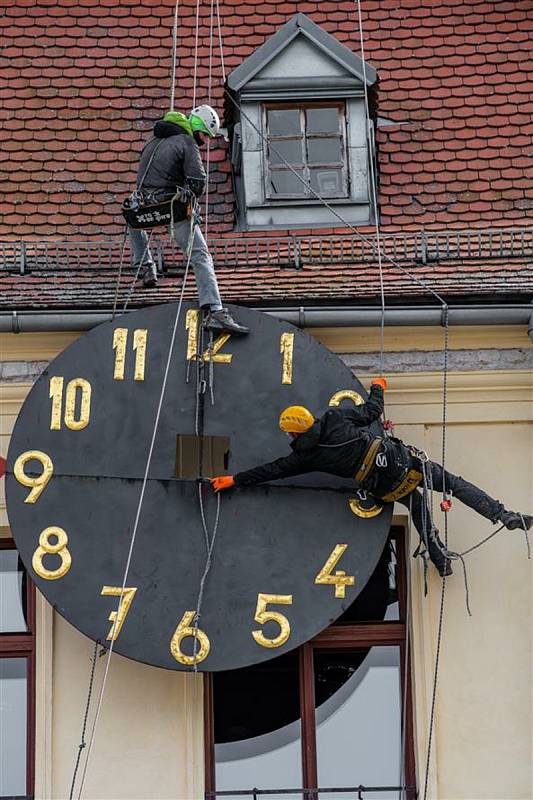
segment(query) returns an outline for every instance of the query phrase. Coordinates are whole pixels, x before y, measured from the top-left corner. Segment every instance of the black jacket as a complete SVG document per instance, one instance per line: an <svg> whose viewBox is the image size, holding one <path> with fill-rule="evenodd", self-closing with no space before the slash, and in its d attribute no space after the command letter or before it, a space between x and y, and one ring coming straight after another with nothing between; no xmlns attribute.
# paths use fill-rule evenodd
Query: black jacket
<svg viewBox="0 0 533 800"><path fill-rule="evenodd" d="M367 427L380 417L383 411L383 389L374 383L371 388L369 398L363 405L350 408L331 408L306 432L300 435L290 443L293 451L290 455L233 475L236 485L247 486L309 472L318 471L349 478L354 477L369 446L375 436Z"/></svg>
<svg viewBox="0 0 533 800"><path fill-rule="evenodd" d="M202 195L205 188L206 175L198 146L194 138L178 125L168 122L158 121L154 128L154 138L147 142L141 154L137 178L138 187L145 172L146 176L142 185L143 191L150 194L157 203L174 197L178 187L188 187L198 198ZM152 163L148 166L152 154L160 142Z"/></svg>

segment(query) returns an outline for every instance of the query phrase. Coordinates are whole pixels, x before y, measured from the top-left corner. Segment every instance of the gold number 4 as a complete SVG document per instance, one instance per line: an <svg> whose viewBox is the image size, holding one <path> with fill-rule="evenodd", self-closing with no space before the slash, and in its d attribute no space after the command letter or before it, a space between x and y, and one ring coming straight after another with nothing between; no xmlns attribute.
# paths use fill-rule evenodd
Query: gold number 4
<svg viewBox="0 0 533 800"><path fill-rule="evenodd" d="M252 631L252 635L255 641L260 645L266 648L274 648L282 646L289 638L291 630L289 621L284 615L279 612L268 610L266 608L269 603L287 605L292 605L293 599L292 595L272 595L259 593L257 603L256 612L254 617L255 621L263 625L270 621L276 622L280 628L280 632L277 637L272 639L266 638L261 630L256 630Z"/></svg>
<svg viewBox="0 0 533 800"><path fill-rule="evenodd" d="M89 425L91 396L91 384L83 378L75 378L68 383L66 388L64 420L66 427L72 430L80 430ZM50 382L50 397L52 401L50 430L60 430L63 407L63 393L64 377L51 377ZM78 388L81 392L80 408L78 418L76 418L76 400Z"/></svg>
<svg viewBox="0 0 533 800"><path fill-rule="evenodd" d="M32 560L32 566L36 574L46 580L54 580L62 578L69 570L71 565L71 555L67 547L68 537L65 531L59 527L53 526L45 529L41 534L39 538L39 545L34 552ZM43 563L43 559L46 554L57 555L61 558L61 564L56 570L50 570L45 567ZM53 535L57 540L54 545L49 541Z"/></svg>
<svg viewBox="0 0 533 800"><path fill-rule="evenodd" d="M187 360L191 360L199 357L198 350L198 328L199 312L195 309L188 309L186 316L186 328L188 332L187 351ZM231 337L229 333L219 335L215 340L212 347L205 350L201 357L204 362L211 361L214 363L224 363L229 364L232 360L232 354L224 354L219 352Z"/></svg>
<svg viewBox="0 0 533 800"><path fill-rule="evenodd" d="M14 466L14 474L17 481L22 485L31 489L24 501L31 504L35 503L49 482L53 474L53 464L51 458L43 452L37 451L27 451L21 454L17 459ZM40 475L34 477L29 475L25 472L25 467L28 461L33 460L39 461L42 467L42 471Z"/></svg>
<svg viewBox="0 0 533 800"><path fill-rule="evenodd" d="M346 575L346 572L340 570L332 574L333 569L335 568L348 546L347 544L337 544L321 569L315 579L315 584L331 585L335 586L335 598L344 598L346 586L354 586L355 582L355 577Z"/></svg>
<svg viewBox="0 0 533 800"><path fill-rule="evenodd" d="M127 328L115 328L113 335L113 348L115 352L114 380L124 380L125 372L125 364L127 345L127 340L129 332ZM145 376L146 353L148 332L146 329L135 329L133 339L133 348L136 352L135 358L134 381L143 381Z"/></svg>
<svg viewBox="0 0 533 800"><path fill-rule="evenodd" d="M120 632L137 590L137 587L125 587L122 591L122 587L102 586L101 595L108 596L118 596L120 598L118 609L110 612L108 620L113 623L107 636L107 640L116 640Z"/></svg>
<svg viewBox="0 0 533 800"><path fill-rule="evenodd" d="M206 634L198 628L192 625L196 612L194 611L186 611L183 616L178 625L171 640L170 649L172 656L180 663L188 666L192 666L205 660L209 653L210 649L210 643ZM187 637L192 637L198 641L200 648L193 656L189 656L183 653L181 649L181 641Z"/></svg>

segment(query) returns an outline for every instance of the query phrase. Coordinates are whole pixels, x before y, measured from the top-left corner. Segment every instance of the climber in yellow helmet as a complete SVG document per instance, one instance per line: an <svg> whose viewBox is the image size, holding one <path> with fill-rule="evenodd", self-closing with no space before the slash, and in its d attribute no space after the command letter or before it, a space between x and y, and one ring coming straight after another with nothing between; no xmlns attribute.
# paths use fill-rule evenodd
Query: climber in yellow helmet
<svg viewBox="0 0 533 800"><path fill-rule="evenodd" d="M417 487L422 479L422 462L416 450L412 450L396 438L380 438L368 427L383 414L383 400L387 382L385 378L376 378L372 383L369 397L363 405L347 408L330 408L318 420L304 406L291 406L283 410L279 419L280 428L291 437L292 454L230 476L217 476L210 481L216 492L236 486L244 487L314 471L323 472L346 478L354 478L357 487L386 502L398 501L410 508L414 524L422 538L425 527L429 555L441 575L452 575L450 561L446 556L436 528L426 524L430 517L422 492ZM533 517L508 510L499 502L474 485L445 470L438 463L430 461L426 464L430 471L434 489L450 494L494 523L500 522L510 530L520 528L527 530L533 526Z"/></svg>

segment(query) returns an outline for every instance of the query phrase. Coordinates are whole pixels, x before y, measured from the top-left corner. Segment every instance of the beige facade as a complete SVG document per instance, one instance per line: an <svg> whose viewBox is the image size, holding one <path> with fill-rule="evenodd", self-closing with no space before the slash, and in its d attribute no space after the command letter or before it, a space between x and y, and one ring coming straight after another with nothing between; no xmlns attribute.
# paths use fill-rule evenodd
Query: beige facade
<svg viewBox="0 0 533 800"><path fill-rule="evenodd" d="M466 559L472 617L467 616L460 564L447 582L429 797L445 800L530 800L533 796L533 636L533 562L528 561L524 535L504 531ZM83 794L83 798L167 798L195 800L203 797L203 723L201 678L149 667L113 655ZM448 376L446 467L468 478L514 509L533 512L533 370L453 371ZM38 596L37 619L36 799L48 800L68 797L85 708L93 644L58 616ZM411 561L411 652L414 680L414 718L419 788L423 788L440 601L441 583L436 574L430 576L428 597L424 599L421 563ZM414 371L389 375L387 414L397 423L396 435L426 450L434 460L442 460L443 373ZM0 334L0 362L47 362L79 335L74 333L36 334ZM450 347L455 350L473 351L495 347L527 351L532 346L524 326L493 327L451 328ZM491 524L456 502L449 516L449 543L452 550L465 550L493 531ZM378 330L353 328L312 330L323 343L340 354L371 353L379 348ZM385 340L387 352L431 352L442 348L442 330L435 328L388 328ZM5 455L17 412L32 384L17 382L15 369L11 380L0 384L0 453ZM89 732L107 658L99 659ZM3 494L0 498L0 531L5 537L9 531ZM408 524L403 507L398 507L396 521ZM367 385L369 375L357 375Z"/></svg>

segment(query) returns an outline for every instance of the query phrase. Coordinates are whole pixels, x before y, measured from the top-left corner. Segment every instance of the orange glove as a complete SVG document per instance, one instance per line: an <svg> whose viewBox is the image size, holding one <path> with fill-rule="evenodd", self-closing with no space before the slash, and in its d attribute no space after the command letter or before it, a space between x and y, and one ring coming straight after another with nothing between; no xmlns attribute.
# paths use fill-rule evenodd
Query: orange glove
<svg viewBox="0 0 533 800"><path fill-rule="evenodd" d="M387 379L384 377L379 377L381 378L376 378L371 381L371 385L376 385L380 386L383 390L384 392L387 388Z"/></svg>
<svg viewBox="0 0 533 800"><path fill-rule="evenodd" d="M233 476L219 476L211 479L211 484L215 492L218 492L222 490L228 489L234 486L235 482Z"/></svg>

